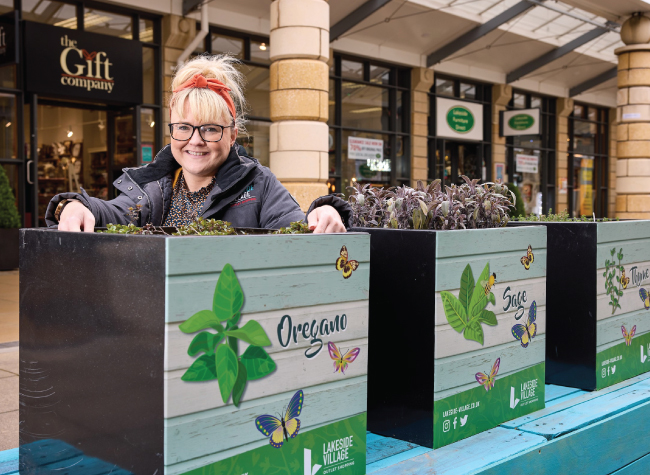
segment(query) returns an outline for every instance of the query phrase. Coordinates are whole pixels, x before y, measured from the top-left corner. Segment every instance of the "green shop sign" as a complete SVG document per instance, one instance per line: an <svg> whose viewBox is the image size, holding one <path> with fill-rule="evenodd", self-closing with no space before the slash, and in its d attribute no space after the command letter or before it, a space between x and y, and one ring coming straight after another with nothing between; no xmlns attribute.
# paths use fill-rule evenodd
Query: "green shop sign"
<svg viewBox="0 0 650 475"><path fill-rule="evenodd" d="M511 117L508 122L509 127L514 130L521 131L526 130L532 127L535 123L535 119L531 115L527 114L518 114Z"/></svg>
<svg viewBox="0 0 650 475"><path fill-rule="evenodd" d="M446 117L447 123L452 130L458 133L464 134L470 132L474 126L475 122L474 116L470 110L462 106L455 106L450 108Z"/></svg>

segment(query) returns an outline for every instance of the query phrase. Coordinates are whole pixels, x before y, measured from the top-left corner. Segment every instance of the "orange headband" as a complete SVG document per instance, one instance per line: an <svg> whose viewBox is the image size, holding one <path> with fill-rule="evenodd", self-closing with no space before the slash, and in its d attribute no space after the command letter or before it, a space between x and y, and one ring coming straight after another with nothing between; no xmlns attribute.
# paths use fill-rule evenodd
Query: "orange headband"
<svg viewBox="0 0 650 475"><path fill-rule="evenodd" d="M216 93L224 99L231 114L234 121L236 115L236 111L234 103L229 93L230 89L217 79L207 79L202 74L196 73L189 79L172 92L176 93L184 89L197 88L206 88Z"/></svg>

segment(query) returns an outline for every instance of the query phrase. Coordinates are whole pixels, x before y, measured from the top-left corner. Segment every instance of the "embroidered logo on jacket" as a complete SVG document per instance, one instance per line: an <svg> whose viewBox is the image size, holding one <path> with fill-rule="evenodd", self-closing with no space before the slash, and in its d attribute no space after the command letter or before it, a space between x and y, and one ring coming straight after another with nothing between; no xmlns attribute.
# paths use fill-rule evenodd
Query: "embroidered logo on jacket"
<svg viewBox="0 0 650 475"><path fill-rule="evenodd" d="M235 200L233 202L231 206L232 207L238 206L245 203L255 201L258 199L256 197L251 195L254 189L254 185L249 185L243 193Z"/></svg>

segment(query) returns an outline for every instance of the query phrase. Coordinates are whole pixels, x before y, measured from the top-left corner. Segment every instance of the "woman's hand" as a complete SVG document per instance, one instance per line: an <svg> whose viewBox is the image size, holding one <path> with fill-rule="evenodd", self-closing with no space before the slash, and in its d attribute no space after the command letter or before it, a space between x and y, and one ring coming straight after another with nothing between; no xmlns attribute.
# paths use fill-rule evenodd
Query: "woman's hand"
<svg viewBox="0 0 650 475"><path fill-rule="evenodd" d="M308 216L308 224L310 229L315 233L339 233L346 232L346 229L337 210L329 205L323 205L313 210ZM67 208L64 209L64 213L67 209Z"/></svg>
<svg viewBox="0 0 650 475"><path fill-rule="evenodd" d="M85 232L94 232L95 219L92 213L80 202L75 200L66 204L65 207L61 213L58 230L65 231L78 232L82 230Z"/></svg>

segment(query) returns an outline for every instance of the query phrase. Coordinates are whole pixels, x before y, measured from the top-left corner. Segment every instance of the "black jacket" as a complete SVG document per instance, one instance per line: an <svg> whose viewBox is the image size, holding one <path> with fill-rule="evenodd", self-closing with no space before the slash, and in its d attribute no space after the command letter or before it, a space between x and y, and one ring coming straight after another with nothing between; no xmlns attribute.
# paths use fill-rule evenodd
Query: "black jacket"
<svg viewBox="0 0 650 475"><path fill-rule="evenodd" d="M229 221L236 227L278 228L288 226L291 222L306 219L297 202L271 172L255 159L247 156L244 148L236 144L231 149L229 156L217 172L215 184L203 208L202 217ZM123 173L113 184L120 193L115 199L108 201L90 197L85 191L58 194L49 203L45 217L48 226L55 225L54 212L59 202L64 199L78 199L92 212L96 220L96 227L103 227L109 224L128 224L131 219L127 216L129 207L141 206L139 225L150 223L156 226L162 225L171 207L174 173L180 166L173 157L168 144L158 153L154 162L138 168L125 168ZM349 227L351 209L345 200L329 194L317 199L311 205L307 214L317 207L330 204L338 211L345 226Z"/></svg>

